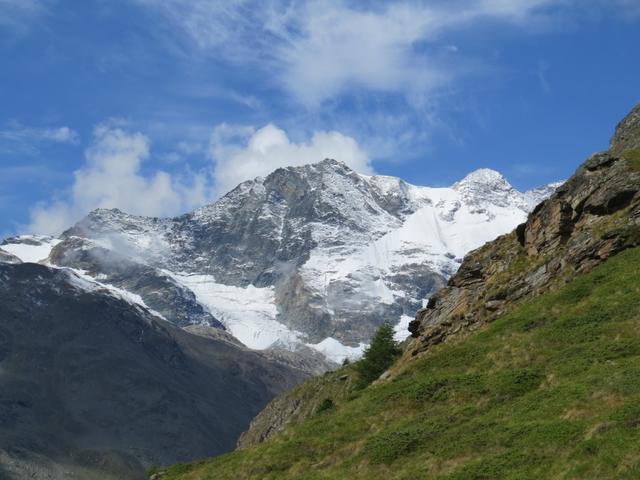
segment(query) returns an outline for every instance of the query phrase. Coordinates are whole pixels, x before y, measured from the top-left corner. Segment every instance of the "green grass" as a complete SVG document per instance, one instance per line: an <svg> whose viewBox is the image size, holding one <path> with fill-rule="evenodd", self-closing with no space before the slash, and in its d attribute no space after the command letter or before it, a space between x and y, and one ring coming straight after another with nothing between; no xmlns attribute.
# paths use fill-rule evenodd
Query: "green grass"
<svg viewBox="0 0 640 480"><path fill-rule="evenodd" d="M427 356L408 364L403 372L392 381L373 385L333 403L332 407L288 429L261 445L208 460L170 468L163 479L370 479L374 478L395 479L640 479L640 283L639 279L640 249L636 248L622 253L554 293L537 297L462 341L436 346Z"/></svg>
<svg viewBox="0 0 640 480"><path fill-rule="evenodd" d="M626 160L630 167L635 171L640 172L640 149L629 149L624 151L621 155L624 160Z"/></svg>

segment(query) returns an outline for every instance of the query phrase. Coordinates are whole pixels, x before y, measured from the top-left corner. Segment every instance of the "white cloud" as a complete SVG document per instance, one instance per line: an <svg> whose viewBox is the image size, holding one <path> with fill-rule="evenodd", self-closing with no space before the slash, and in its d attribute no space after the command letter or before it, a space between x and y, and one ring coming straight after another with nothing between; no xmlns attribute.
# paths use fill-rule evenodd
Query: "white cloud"
<svg viewBox="0 0 640 480"><path fill-rule="evenodd" d="M271 123L257 130L250 127L221 124L214 129L211 139L211 154L215 162L214 173L216 194L224 194L241 182L259 176L265 176L280 167L295 166L318 162L326 158L331 158L344 162L355 170L364 173L372 173L372 167L368 155L353 138L335 131L327 132L323 131L315 132L309 141L300 143L292 142L284 131Z"/></svg>
<svg viewBox="0 0 640 480"><path fill-rule="evenodd" d="M279 80L301 101L308 106L315 106L351 87L382 91L414 90L418 89L428 91L446 82L451 75L433 59L429 59L415 53L411 47L414 43L435 32L434 16L426 12L418 12L406 5L394 4L379 12L356 11L341 5L322 3L309 4L306 12L295 21L296 30L302 33L277 47L277 57L284 67Z"/></svg>
<svg viewBox="0 0 640 480"><path fill-rule="evenodd" d="M428 93L447 84L469 68L463 55L442 38L446 34L466 30L473 26L489 22L497 22L527 28L549 17L548 7L566 4L568 0L462 0L446 2L377 2L366 8L356 3L336 0L320 0L312 2L299 2L282 0L213 2L206 0L136 0L142 4L156 10L187 39L200 50L228 61L250 65L270 74L266 81L277 82L305 105L314 107L350 89L362 89L385 92Z"/></svg>
<svg viewBox="0 0 640 480"><path fill-rule="evenodd" d="M58 233L91 210L97 208L119 208L131 214L154 216L163 216L174 215L203 203L207 200L206 179L200 176L192 176L189 182L178 181L165 172L159 171L147 176L140 172L142 164L149 156L149 139L140 133L130 133L122 129L103 124L95 129L93 141L85 154L86 160L85 165L74 173L74 182L66 200L37 205L31 212L31 222L27 230L37 233Z"/></svg>
<svg viewBox="0 0 640 480"><path fill-rule="evenodd" d="M23 144L26 146L41 142L50 142L68 144L78 144L80 141L80 135L75 131L67 126L51 127L27 127L15 122L0 131L0 142L9 142Z"/></svg>
<svg viewBox="0 0 640 480"><path fill-rule="evenodd" d="M41 137L46 140L49 140L54 142L63 143L76 144L80 142L80 137L78 133L68 127L64 126L63 127L42 129L40 132Z"/></svg>
<svg viewBox="0 0 640 480"><path fill-rule="evenodd" d="M73 207L66 203L58 201L50 204L40 203L31 209L30 216L30 224L26 227L26 231L30 233L45 234L58 234L68 228L79 218L77 213Z"/></svg>

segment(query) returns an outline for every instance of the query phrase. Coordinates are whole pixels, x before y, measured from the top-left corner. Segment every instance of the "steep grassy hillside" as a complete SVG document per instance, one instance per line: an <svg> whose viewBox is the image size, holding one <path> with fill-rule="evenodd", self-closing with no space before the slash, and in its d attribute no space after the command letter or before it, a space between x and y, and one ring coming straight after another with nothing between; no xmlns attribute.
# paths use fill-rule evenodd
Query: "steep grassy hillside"
<svg viewBox="0 0 640 480"><path fill-rule="evenodd" d="M162 480L213 479L424 479L570 478L627 479L640 478L640 284L639 280L640 248L629 249L613 257L554 292L535 297L466 338L434 346L389 381L379 382L361 391L327 388L323 392L336 391L333 406L291 425L262 444L209 460L187 465L177 465L158 475ZM343 378L353 372L349 367L323 380L350 385ZM313 388L314 381L298 389Z"/></svg>

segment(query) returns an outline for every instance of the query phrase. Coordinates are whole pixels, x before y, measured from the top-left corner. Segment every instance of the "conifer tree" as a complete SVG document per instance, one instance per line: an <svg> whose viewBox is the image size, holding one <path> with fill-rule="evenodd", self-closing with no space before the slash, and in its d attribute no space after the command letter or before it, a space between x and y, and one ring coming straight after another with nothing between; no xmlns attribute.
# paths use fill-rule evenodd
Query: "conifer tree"
<svg viewBox="0 0 640 480"><path fill-rule="evenodd" d="M379 327L374 336L369 347L365 351L362 359L356 365L356 370L358 374L358 386L364 388L379 377L385 371L390 367L401 352L397 343L394 339L394 331L393 327L389 322L385 322Z"/></svg>

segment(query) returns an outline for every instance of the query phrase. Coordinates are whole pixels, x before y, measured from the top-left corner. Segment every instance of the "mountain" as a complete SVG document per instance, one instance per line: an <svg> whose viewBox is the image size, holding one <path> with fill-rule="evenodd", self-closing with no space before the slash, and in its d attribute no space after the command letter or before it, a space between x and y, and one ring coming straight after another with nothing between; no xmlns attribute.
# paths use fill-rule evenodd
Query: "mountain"
<svg viewBox="0 0 640 480"><path fill-rule="evenodd" d="M54 266L72 268L102 283L127 292L177 326L196 324L225 329L250 348L295 352L318 367L324 355L332 363L359 356L375 329L386 319L398 324L398 336L404 338L407 325L416 310L457 270L464 254L520 224L538 201L551 193L557 184L524 193L516 191L499 173L485 168L474 172L448 188L415 187L395 177L359 175L340 162L328 159L316 164L279 169L266 177L242 183L218 201L180 217L163 219L133 216L117 210L96 209L57 239L42 237L21 237L4 240L3 250L30 261L45 259Z"/></svg>
<svg viewBox="0 0 640 480"><path fill-rule="evenodd" d="M154 464L165 464L223 453L230 450L253 416L276 394L295 385L308 376L304 369L295 368L288 360L249 350L223 330L207 327L193 334L166 321L157 314L131 299L128 293L109 288L71 270L15 261L13 256L10 262L0 263L0 478L10 480L27 478L53 480L130 479L141 478L145 469Z"/></svg>
<svg viewBox="0 0 640 480"><path fill-rule="evenodd" d="M374 384L358 390L354 365L308 381L275 399L255 418L236 452L210 460L154 471L151 477L157 480L213 479L427 478L432 479L563 478L633 479L640 476L637 448L640 443L640 328L640 295L637 272L640 261L640 104L618 125L608 151L594 154L548 199L536 207L518 228L469 253L456 273L416 316L409 326L412 334L398 360Z"/></svg>

